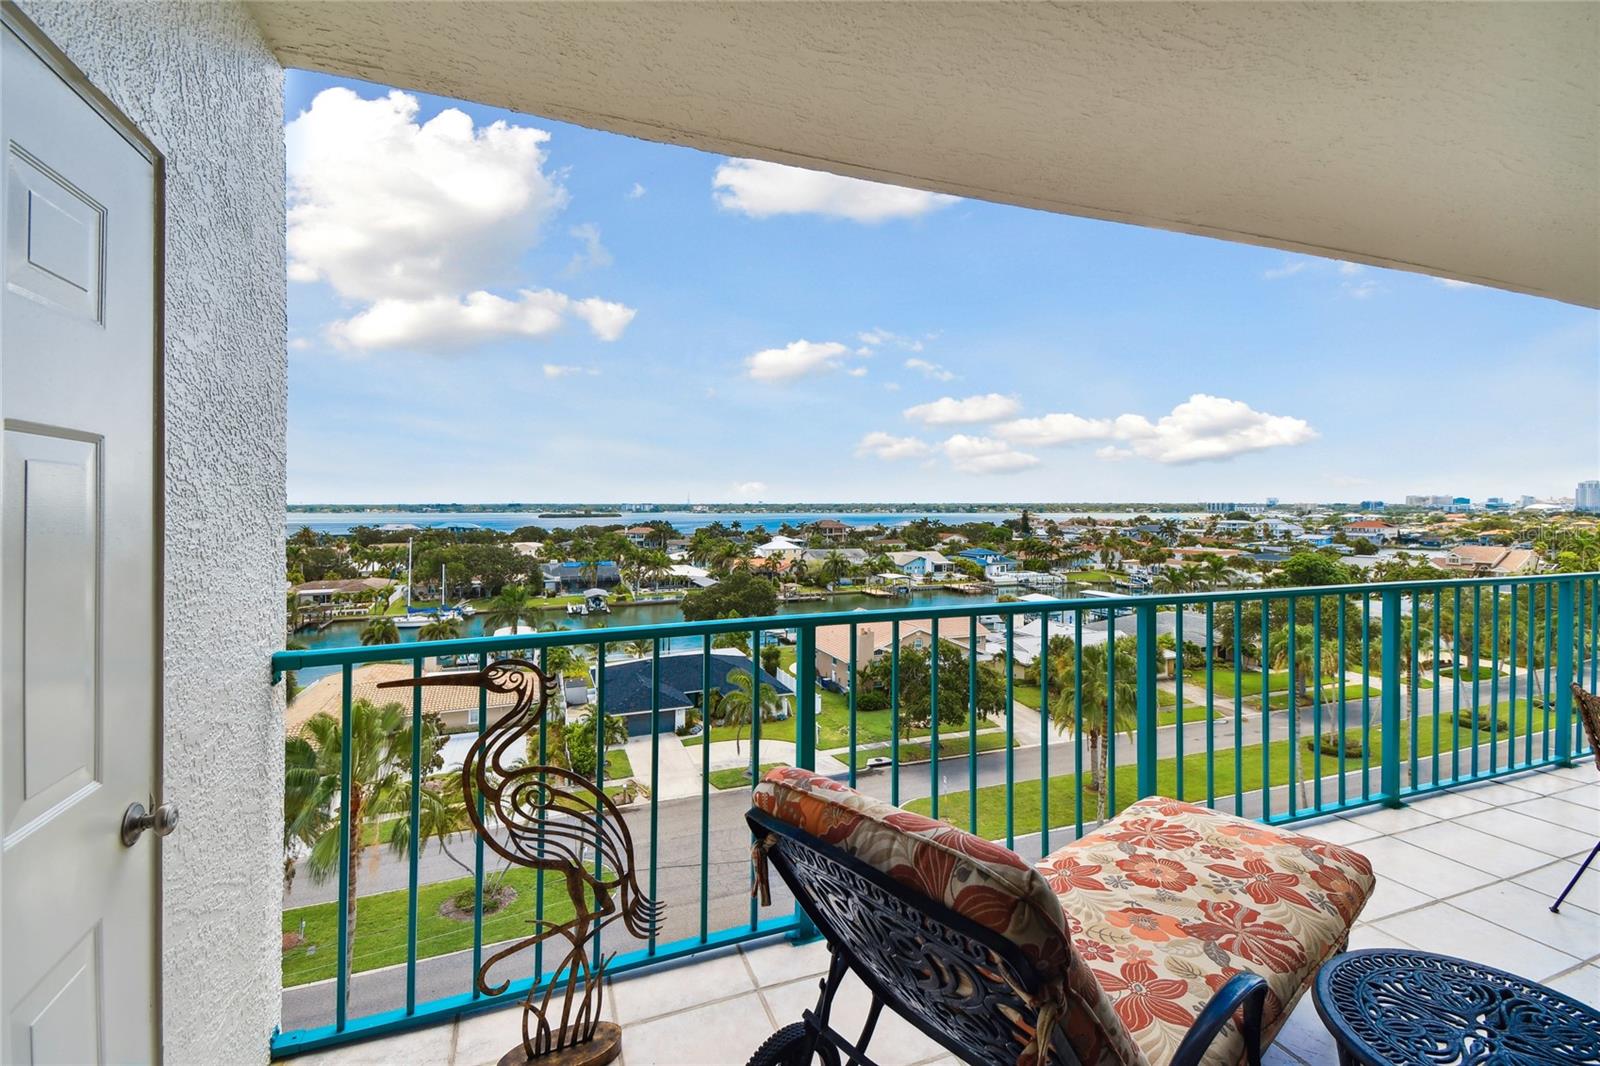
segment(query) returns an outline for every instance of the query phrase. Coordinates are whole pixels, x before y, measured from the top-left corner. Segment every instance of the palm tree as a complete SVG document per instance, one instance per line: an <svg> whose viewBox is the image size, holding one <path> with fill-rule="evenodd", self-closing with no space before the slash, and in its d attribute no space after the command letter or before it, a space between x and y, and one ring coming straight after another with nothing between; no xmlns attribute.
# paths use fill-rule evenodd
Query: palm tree
<svg viewBox="0 0 1600 1066"><path fill-rule="evenodd" d="M393 619L389 617L375 617L366 625L361 634L361 644L365 646L396 644L400 643L399 631Z"/></svg>
<svg viewBox="0 0 1600 1066"><path fill-rule="evenodd" d="M524 619L531 615L528 592L525 586L512 584L503 587L497 595L492 599L484 612L484 621L485 631L490 632L501 627L510 627L514 630L522 625Z"/></svg>
<svg viewBox="0 0 1600 1066"><path fill-rule="evenodd" d="M1168 566L1163 568L1156 577L1155 586L1157 591L1166 594L1174 594L1186 591L1188 587L1186 576L1180 568Z"/></svg>
<svg viewBox="0 0 1600 1066"><path fill-rule="evenodd" d="M641 659L651 656L655 643L652 638L641 638L622 642L624 653L632 657Z"/></svg>
<svg viewBox="0 0 1600 1066"><path fill-rule="evenodd" d="M352 950L348 953L344 978L348 996L351 957L355 955L358 886L363 840L387 819L390 846L403 853L410 851L409 819L388 817L410 809L412 789L411 715L397 703L378 705L359 698L350 705L350 770L348 807L341 812L332 810L341 791L343 730L340 720L327 712L311 716L299 735L286 741L285 842L303 842L308 848L306 866L314 882L320 884L338 872L341 843L349 833L346 927ZM454 822L442 805L449 802L442 791L423 786L419 806L428 811L427 824L435 833ZM442 738L435 718L424 717L422 744L425 767L434 761Z"/></svg>
<svg viewBox="0 0 1600 1066"><path fill-rule="evenodd" d="M1200 558L1200 563L1206 578L1208 588L1215 589L1219 583L1226 580L1232 569L1227 559L1218 555L1208 554Z"/></svg>
<svg viewBox="0 0 1600 1066"><path fill-rule="evenodd" d="M748 670L737 668L729 671L725 678L725 684L732 687L724 689L716 708L723 724L734 724L736 728L736 754L740 750L739 746L744 727L750 723L754 713L759 713L764 719L769 712L774 712L780 707L778 694L772 686L764 682L757 683Z"/></svg>
<svg viewBox="0 0 1600 1066"><path fill-rule="evenodd" d="M1052 648L1051 676L1065 679L1053 696L1050 716L1057 728L1070 732L1077 728L1077 700L1080 689L1082 693L1083 729L1089 740L1092 778L1090 787L1097 795L1097 820L1103 821L1107 815L1109 746L1105 740L1114 729L1132 736L1137 727L1137 663L1133 638L1116 638L1108 642L1082 647L1082 674L1076 672L1076 652L1070 639ZM1111 657L1112 677L1108 679L1108 653Z"/></svg>
<svg viewBox="0 0 1600 1066"><path fill-rule="evenodd" d="M836 549L826 555L820 565L820 574L823 580L830 586L835 584L844 577L849 575L851 566L846 557Z"/></svg>
<svg viewBox="0 0 1600 1066"><path fill-rule="evenodd" d="M1343 665L1338 656L1337 640L1322 640L1319 658L1313 625L1295 625L1292 667L1295 683L1294 715L1297 736L1304 736L1303 716L1315 706L1311 687L1314 680L1336 679L1337 692L1342 692L1344 684ZM1269 661L1271 666L1281 669L1291 666L1287 623L1269 635ZM1307 782L1303 775L1307 760L1296 753L1296 778L1301 790L1301 803L1308 803ZM1262 716L1270 713L1271 695L1270 690L1262 694ZM1311 743L1321 746L1322 738L1317 736ZM1337 742L1342 745L1344 738L1340 735Z"/></svg>
<svg viewBox="0 0 1600 1066"><path fill-rule="evenodd" d="M423 626L419 632L419 639L424 641L445 640L455 639L460 636L459 625L454 619L437 617Z"/></svg>
<svg viewBox="0 0 1600 1066"><path fill-rule="evenodd" d="M635 563L640 580L653 585L658 584L671 570L672 564L668 554L658 549L641 551Z"/></svg>
<svg viewBox="0 0 1600 1066"><path fill-rule="evenodd" d="M619 715L602 714L598 701L594 701L569 731L561 729L561 742L566 749L567 765L576 772L592 779L598 775L600 747L607 749L627 742L628 734L626 724ZM596 739L597 732L604 730L603 742Z"/></svg>

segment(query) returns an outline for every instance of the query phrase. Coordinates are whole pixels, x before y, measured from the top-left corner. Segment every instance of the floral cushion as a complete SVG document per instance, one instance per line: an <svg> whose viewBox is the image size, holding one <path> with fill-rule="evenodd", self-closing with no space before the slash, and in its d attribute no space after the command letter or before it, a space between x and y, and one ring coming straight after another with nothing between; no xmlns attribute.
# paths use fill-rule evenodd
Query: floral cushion
<svg viewBox="0 0 1600 1066"><path fill-rule="evenodd" d="M1015 943L1038 968L1050 986L1051 1010L1084 1066L1147 1066L1137 1046L1129 1039L1104 993L1073 952L1065 933L1067 922L1058 897L1043 878L1014 852L949 825L866 796L834 780L797 768L783 767L768 772L753 792L755 807L830 844Z"/></svg>
<svg viewBox="0 0 1600 1066"><path fill-rule="evenodd" d="M1350 927L1375 888L1370 861L1352 850L1187 803L1155 797L1135 803L1102 828L1050 854L1037 865L1063 906L1076 950L1110 998L1114 1010L1151 1064L1168 1063L1205 1002L1235 973L1251 970L1269 982L1263 1040L1274 1036L1323 961L1344 948ZM1215 1039L1203 1061L1210 1066L1239 1063L1243 1056L1243 1038L1232 1023Z"/></svg>

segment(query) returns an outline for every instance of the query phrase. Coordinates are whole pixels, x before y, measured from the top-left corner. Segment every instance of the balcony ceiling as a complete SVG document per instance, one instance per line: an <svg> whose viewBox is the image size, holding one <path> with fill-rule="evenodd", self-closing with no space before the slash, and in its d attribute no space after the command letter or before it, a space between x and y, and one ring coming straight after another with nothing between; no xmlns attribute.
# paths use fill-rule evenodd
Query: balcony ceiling
<svg viewBox="0 0 1600 1066"><path fill-rule="evenodd" d="M894 2L747 4L254 2L252 12L282 64L462 98L638 137L1074 215L1115 220L1466 280L1600 307L1600 4L918 4Z"/></svg>

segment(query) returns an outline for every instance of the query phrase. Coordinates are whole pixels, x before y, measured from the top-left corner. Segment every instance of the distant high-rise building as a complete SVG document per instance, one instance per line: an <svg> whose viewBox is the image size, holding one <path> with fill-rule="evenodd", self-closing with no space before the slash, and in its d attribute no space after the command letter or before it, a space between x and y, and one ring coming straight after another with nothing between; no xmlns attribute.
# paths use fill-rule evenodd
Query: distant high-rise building
<svg viewBox="0 0 1600 1066"><path fill-rule="evenodd" d="M1522 495L1519 499L1519 505L1523 507L1529 506L1536 502L1536 497L1529 495Z"/></svg>
<svg viewBox="0 0 1600 1066"><path fill-rule="evenodd" d="M1268 496L1265 501L1267 508L1271 508L1276 507L1279 503L1279 498L1274 496Z"/></svg>
<svg viewBox="0 0 1600 1066"><path fill-rule="evenodd" d="M1381 511L1385 509L1385 503L1381 500L1362 500L1359 506L1361 511Z"/></svg>
<svg viewBox="0 0 1600 1066"><path fill-rule="evenodd" d="M1591 480L1578 483L1575 495L1575 510L1590 513L1600 513L1600 480Z"/></svg>
<svg viewBox="0 0 1600 1066"><path fill-rule="evenodd" d="M1448 494L1422 494L1418 495L1409 495L1405 498L1407 506L1434 508L1449 508L1458 499Z"/></svg>

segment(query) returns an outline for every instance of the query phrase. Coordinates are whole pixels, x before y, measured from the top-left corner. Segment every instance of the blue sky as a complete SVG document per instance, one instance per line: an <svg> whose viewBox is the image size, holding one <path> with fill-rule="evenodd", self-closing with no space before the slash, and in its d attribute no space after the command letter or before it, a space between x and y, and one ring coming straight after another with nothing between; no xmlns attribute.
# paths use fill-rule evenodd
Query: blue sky
<svg viewBox="0 0 1600 1066"><path fill-rule="evenodd" d="M499 110L292 71L285 88L290 157L290 502L852 501L1397 499L1407 493L1570 495L1577 480L1600 476L1600 313L1536 298L1200 238L859 183L636 140Z"/></svg>

